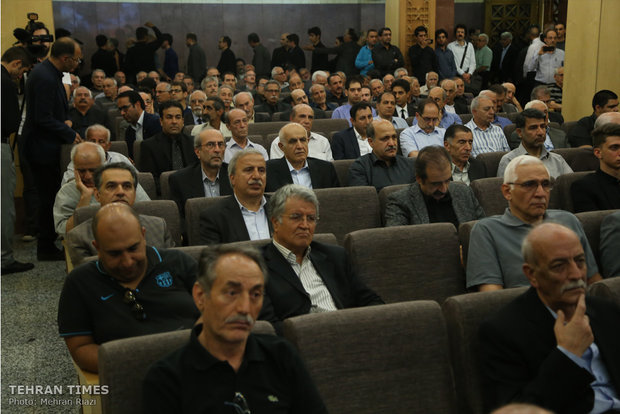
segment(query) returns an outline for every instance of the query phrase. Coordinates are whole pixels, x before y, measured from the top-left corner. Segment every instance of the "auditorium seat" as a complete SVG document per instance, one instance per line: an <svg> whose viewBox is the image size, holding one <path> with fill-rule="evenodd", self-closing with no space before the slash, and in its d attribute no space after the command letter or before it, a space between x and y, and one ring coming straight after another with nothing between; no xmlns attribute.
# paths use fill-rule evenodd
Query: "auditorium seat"
<svg viewBox="0 0 620 414"><path fill-rule="evenodd" d="M333 164L337 174L341 187L345 187L348 186L349 169L355 160L356 159L343 159L339 160L333 160Z"/></svg>
<svg viewBox="0 0 620 414"><path fill-rule="evenodd" d="M346 119L316 119L313 121L312 132L331 131L337 130L339 131L344 129L349 128L349 121Z"/></svg>
<svg viewBox="0 0 620 414"><path fill-rule="evenodd" d="M568 164L575 172L584 171L589 171L597 169L599 166L599 161L593 153L592 148L557 148L551 151L562 156Z"/></svg>
<svg viewBox="0 0 620 414"><path fill-rule="evenodd" d="M412 300L434 300L440 303L450 296L466 293L464 272L461 265L459 243L455 227L450 223L431 223L433 224L412 225L360 230L349 233L345 238L344 244L354 271L368 287L372 289L387 303L401 302Z"/></svg>
<svg viewBox="0 0 620 414"><path fill-rule="evenodd" d="M503 177L495 177L493 178L485 178L472 181L470 186L484 211L487 217L494 215L503 214L508 205L508 201L504 197L502 193L501 188L503 181Z"/></svg>
<svg viewBox="0 0 620 414"><path fill-rule="evenodd" d="M506 125L503 129L504 134L507 138L511 136L511 134L516 130L516 126L513 122L512 124Z"/></svg>
<svg viewBox="0 0 620 414"><path fill-rule="evenodd" d="M191 133L193 129L196 125L185 125L183 128L183 133L186 135L191 136Z"/></svg>
<svg viewBox="0 0 620 414"><path fill-rule="evenodd" d="M284 113L282 112L274 112L272 116L271 117L272 121L275 122L281 121L281 115Z"/></svg>
<svg viewBox="0 0 620 414"><path fill-rule="evenodd" d="M467 123L472 119L473 115L471 114L458 114L461 119L461 120L464 126Z"/></svg>
<svg viewBox="0 0 620 414"><path fill-rule="evenodd" d="M480 359L484 356L479 355L479 346L478 331L481 323L515 298L526 291L527 287L487 292L480 292L450 297L443 303L442 307L448 331L452 365L455 377L458 413L484 414L481 384Z"/></svg>
<svg viewBox="0 0 620 414"><path fill-rule="evenodd" d="M162 173L161 172L160 179L161 195L161 199L167 200L171 200L170 192L169 177L177 171L175 170L171 170L173 171L166 171Z"/></svg>
<svg viewBox="0 0 620 414"><path fill-rule="evenodd" d="M133 146L133 157L134 165L139 172L141 169L141 145L143 141L134 141Z"/></svg>
<svg viewBox="0 0 620 414"><path fill-rule="evenodd" d="M459 226L458 232L459 242L461 246L463 268L466 269L468 250L469 241L471 232L473 227L479 220L474 220L469 222L461 223Z"/></svg>
<svg viewBox="0 0 620 414"><path fill-rule="evenodd" d="M561 129L568 135L571 129L576 125L577 125L578 121L568 121L570 122L565 122L561 125Z"/></svg>
<svg viewBox="0 0 620 414"><path fill-rule="evenodd" d="M507 152L503 151L494 152L482 153L477 156L476 159L482 162L485 166L487 174L487 177L496 177L497 175L498 167L501 159Z"/></svg>
<svg viewBox="0 0 620 414"><path fill-rule="evenodd" d="M208 208L224 199L226 196L222 196L218 197L206 197L192 198L187 200L185 206L185 228L188 239L186 243L190 246L200 245L200 213Z"/></svg>
<svg viewBox="0 0 620 414"><path fill-rule="evenodd" d="M283 126L287 124L287 122L278 122L268 122L252 123L248 125L248 135L261 135L266 136L273 133L278 133Z"/></svg>
<svg viewBox="0 0 620 414"><path fill-rule="evenodd" d="M575 215L579 220L583 228L595 258L600 267L600 229L603 219L609 215L619 210L600 210L598 211L593 211L577 213ZM620 253L620 248L618 252Z"/></svg>
<svg viewBox="0 0 620 414"><path fill-rule="evenodd" d="M444 413L455 413L455 393L449 358L446 328L439 305L431 301L416 301L303 315L284 320L284 334L298 349L329 412L343 414L407 413L411 414Z"/></svg>
<svg viewBox="0 0 620 414"><path fill-rule="evenodd" d="M562 209L567 211L574 212L574 208L571 193L571 185L577 180L591 173L593 171L588 171L586 172L577 172L560 175L556 178L555 183L550 195L548 208L553 209Z"/></svg>
<svg viewBox="0 0 620 414"><path fill-rule="evenodd" d="M393 193L401 190L409 186L411 184L396 184L398 185L393 185L382 188L378 195L379 199L380 211L382 225L385 226L385 213L387 204L387 200L389 196Z"/></svg>
<svg viewBox="0 0 620 414"><path fill-rule="evenodd" d="M100 383L108 386L108 393L101 396L102 407L104 413L123 413L132 414L142 412L142 382L150 365L189 342L190 329L183 330L129 338L112 341L102 344L99 349L98 358ZM275 334L273 327L266 321L257 321L253 328L253 333Z"/></svg>
<svg viewBox="0 0 620 414"><path fill-rule="evenodd" d="M138 181L151 200L154 200L158 198L157 194L156 187L153 175L149 172L138 172Z"/></svg>
<svg viewBox="0 0 620 414"><path fill-rule="evenodd" d="M608 300L613 302L620 307L620 276L615 276L617 277L608 278L593 284L588 288L588 295L594 296Z"/></svg>

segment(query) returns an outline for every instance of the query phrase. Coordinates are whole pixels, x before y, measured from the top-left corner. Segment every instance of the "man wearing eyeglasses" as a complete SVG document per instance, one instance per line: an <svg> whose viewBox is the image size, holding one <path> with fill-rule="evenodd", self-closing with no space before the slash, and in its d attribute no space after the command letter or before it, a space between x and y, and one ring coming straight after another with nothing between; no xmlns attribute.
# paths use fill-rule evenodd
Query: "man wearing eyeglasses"
<svg viewBox="0 0 620 414"><path fill-rule="evenodd" d="M129 127L125 130L125 140L127 144L129 157L133 159L133 152L134 142L147 139L161 131L161 124L157 115L147 113L145 110L145 103L139 93L132 90L119 93L117 100L117 107L125 120L129 123Z"/></svg>
<svg viewBox="0 0 620 414"><path fill-rule="evenodd" d="M340 309L382 304L384 303L378 295L363 284L349 266L347 256L343 248L312 241L319 216L319 203L313 191L300 185L290 184L281 188L271 197L269 202L270 220L273 227L273 240L261 250L269 271L269 280L266 285L265 295L260 318L274 324L276 331L281 332L282 321L291 317L311 313L334 311Z"/></svg>
<svg viewBox="0 0 620 414"><path fill-rule="evenodd" d="M67 278L60 296L58 311L58 324L60 336L64 338L73 359L83 370L98 373L98 349L100 344L117 339L190 328L194 325L199 313L192 300L191 291L196 279L197 262L186 254L177 250L158 249L147 245L145 237L145 228L141 225L139 217L130 206L123 203L115 202L102 207L95 216L92 223L94 243L99 260L86 263L74 269Z"/></svg>
<svg viewBox="0 0 620 414"><path fill-rule="evenodd" d="M445 129L438 127L440 119L440 109L436 102L430 99L427 99L419 104L416 110L416 116L417 124L407 128L400 134L400 140L401 150L404 156L415 157L422 148L431 145L443 146Z"/></svg>
<svg viewBox="0 0 620 414"><path fill-rule="evenodd" d="M520 155L530 155L539 158L546 167L550 175L554 179L563 174L574 172L561 155L547 151L544 145L547 135L547 118L544 113L536 109L530 108L518 114L515 121L517 134L521 137L521 142L519 146L502 157L500 161L497 173L497 177L503 177L506 167L510 161Z"/></svg>
<svg viewBox="0 0 620 414"><path fill-rule="evenodd" d="M572 214L563 210L548 210L549 195L554 183L547 169L539 158L528 155L520 155L511 161L506 168L502 188L502 193L509 206L503 215L497 215L480 220L472 229L469 244L466 274L467 288L476 288L481 291L485 291L530 285L522 270L523 259L521 251L521 243L532 228L541 223L550 221L564 225L574 231L579 238L586 256L588 283L593 283L601 279L595 259L583 229L578 219Z"/></svg>
<svg viewBox="0 0 620 414"><path fill-rule="evenodd" d="M277 112L283 112L291 110L291 106L289 104L279 101L280 91L280 85L276 80L271 80L266 83L264 90L264 94L265 102L262 104L255 107L255 111L258 112L267 113L271 116Z"/></svg>
<svg viewBox="0 0 620 414"><path fill-rule="evenodd" d="M202 253L200 272L193 289L193 298L201 314L199 322L193 329L188 343L181 348L152 365L147 373L142 386L143 411L150 413L277 413L322 414L327 412L319 394L298 354L288 342L275 336L252 333L252 328L260 312L264 299L265 283L268 279L266 265L257 250L232 246L219 246L207 249Z"/></svg>

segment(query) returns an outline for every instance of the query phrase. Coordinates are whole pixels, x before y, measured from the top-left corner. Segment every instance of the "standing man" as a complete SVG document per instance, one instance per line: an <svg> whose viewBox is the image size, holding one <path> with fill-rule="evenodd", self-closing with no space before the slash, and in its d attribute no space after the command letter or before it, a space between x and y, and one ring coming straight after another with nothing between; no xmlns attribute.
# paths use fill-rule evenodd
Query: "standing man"
<svg viewBox="0 0 620 414"><path fill-rule="evenodd" d="M517 61L519 53L517 46L513 44L513 36L511 32L506 31L501 34L499 42L493 51L493 55L492 68L493 76L501 82L516 82L520 80L517 75L519 71Z"/></svg>
<svg viewBox="0 0 620 414"><path fill-rule="evenodd" d="M563 23L560 22L555 24L555 30L557 34L557 38L556 47L562 50L566 50L565 49L566 31L565 26Z"/></svg>
<svg viewBox="0 0 620 414"><path fill-rule="evenodd" d="M435 53L437 60L437 70L440 80L450 79L456 76L457 72L453 53L448 47L448 32L444 29L438 29L435 33L436 44Z"/></svg>
<svg viewBox="0 0 620 414"><path fill-rule="evenodd" d="M299 46L299 36L294 33L287 36L288 48L288 62L290 66L297 70L306 66L305 55L303 51Z"/></svg>
<svg viewBox="0 0 620 414"><path fill-rule="evenodd" d="M271 68L278 66L285 67L287 62L287 58L288 42L287 37L289 33L282 33L280 37L280 47L274 49L272 55L271 64Z"/></svg>
<svg viewBox="0 0 620 414"><path fill-rule="evenodd" d="M426 74L431 71L438 71L438 65L437 58L432 48L428 44L429 42L427 29L423 26L417 26L414 32L414 35L416 39L416 43L409 48L408 54L412 69L411 74L419 79L424 79Z"/></svg>
<svg viewBox="0 0 620 414"><path fill-rule="evenodd" d="M400 49L396 46L391 45L391 41L392 33L390 28L385 27L380 29L378 33L380 40L380 44L373 48L372 53L372 59L375 67L380 73L382 77L389 73L391 74L396 69L405 65L404 59Z"/></svg>
<svg viewBox="0 0 620 414"><path fill-rule="evenodd" d="M230 48L232 41L230 37L226 36L222 36L218 42L218 47L222 52L217 67L221 75L227 72L236 73L236 58L234 53Z"/></svg>
<svg viewBox="0 0 620 414"><path fill-rule="evenodd" d="M471 77L476 69L476 64L474 46L465 40L467 29L464 24L457 24L455 28L455 34L456 40L447 45L452 52L454 56L457 73L464 81L467 86L471 86Z"/></svg>
<svg viewBox="0 0 620 414"><path fill-rule="evenodd" d="M147 22L144 27L138 27L135 32L137 40L133 46L127 50L125 62L125 70L128 80L132 83L136 78L136 74L141 71L149 72L156 70L155 61L155 53L160 47L163 41L162 34L158 28L151 22ZM148 36L148 31L146 27L151 28L156 35L156 39L150 42Z"/></svg>
<svg viewBox="0 0 620 414"><path fill-rule="evenodd" d="M207 65L205 52L197 43L197 37L195 33L187 33L186 38L186 44L189 49L189 53L187 63L187 68L186 72L199 84L205 76Z"/></svg>
<svg viewBox="0 0 620 414"><path fill-rule="evenodd" d="M526 68L528 72L536 72L535 81L539 84L545 84L552 83L554 80L553 76L556 68L563 66L564 62L564 52L562 49L556 48L557 36L555 29L551 28L544 31L544 44L539 48L538 52L533 55L530 60L525 62Z"/></svg>
<svg viewBox="0 0 620 414"><path fill-rule="evenodd" d="M378 32L374 29L368 29L366 36L366 45L361 48L356 58L355 63L356 68L360 70L360 74L363 76L367 75L369 71L375 69L372 56L372 51L378 41Z"/></svg>
<svg viewBox="0 0 620 414"><path fill-rule="evenodd" d="M160 69L161 72L171 80L175 78L175 76L179 71L178 55L172 48L173 38L171 34L167 33L162 35L163 41L161 47L164 51L164 59L163 70Z"/></svg>
<svg viewBox="0 0 620 414"><path fill-rule="evenodd" d="M62 144L80 143L81 137L66 122L68 118L68 106L67 95L62 80L63 72L72 72L78 65L82 59L81 47L72 38L59 38L51 47L50 57L35 68L28 77L25 96L27 111L23 134L25 146L24 152L32 170L39 197L38 217L40 232L37 242L37 260L63 260L64 256L55 246L56 235L53 218L53 207L55 198L61 182L60 155Z"/></svg>
<svg viewBox="0 0 620 414"><path fill-rule="evenodd" d="M326 46L322 43L321 38L321 29L316 26L309 28L307 33L309 37L310 42L313 48L312 51L312 62L310 71L313 73L319 70L329 70L328 55L326 54L320 54L315 52L315 49L320 48L325 48Z"/></svg>
<svg viewBox="0 0 620 414"><path fill-rule="evenodd" d="M489 39L487 34L481 33L478 37L476 41L475 60L476 58L476 69L474 73L482 78L482 82L480 88L483 89L487 87L489 80L490 71L493 60L493 52L488 46Z"/></svg>
<svg viewBox="0 0 620 414"><path fill-rule="evenodd" d="M269 52L265 46L260 43L260 39L257 33L250 33L248 36L248 43L253 50L252 66L254 66L256 75L257 77L262 76L269 76L271 71L270 60L270 56Z"/></svg>

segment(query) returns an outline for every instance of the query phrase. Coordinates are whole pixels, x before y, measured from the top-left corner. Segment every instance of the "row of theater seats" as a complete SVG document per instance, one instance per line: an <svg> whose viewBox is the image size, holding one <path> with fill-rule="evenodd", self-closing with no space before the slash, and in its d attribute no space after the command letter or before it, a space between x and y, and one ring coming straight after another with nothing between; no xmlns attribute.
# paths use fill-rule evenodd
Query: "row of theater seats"
<svg viewBox="0 0 620 414"><path fill-rule="evenodd" d="M427 300L411 301L325 313L303 315L284 321L284 335L300 352L329 412L343 414L353 413L360 414L395 412L420 413L456 413L483 414L483 391L480 378L479 360L478 327L483 320L527 289L517 288L494 292L474 293L452 296L441 302ZM188 342L189 330L112 341L104 344L99 349L99 382L108 386L109 393L101 396L101 408L103 413L130 413L141 412L141 394L142 380L150 364ZM589 294L613 300L620 305L620 276L599 282L590 287ZM275 334L269 323L259 321L254 328L254 333Z"/></svg>

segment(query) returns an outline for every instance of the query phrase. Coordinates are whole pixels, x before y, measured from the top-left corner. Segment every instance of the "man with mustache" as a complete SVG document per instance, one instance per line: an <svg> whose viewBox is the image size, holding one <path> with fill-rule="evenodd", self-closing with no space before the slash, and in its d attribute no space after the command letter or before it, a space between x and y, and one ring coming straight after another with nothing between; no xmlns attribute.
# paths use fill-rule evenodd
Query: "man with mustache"
<svg viewBox="0 0 620 414"><path fill-rule="evenodd" d="M296 351L287 341L272 335L261 335L250 333L263 304L265 285L268 279L267 269L261 255L254 249L231 246L218 246L204 250L200 260L200 271L193 289L193 299L201 314L198 324L193 328L188 344L152 365L143 383L143 408L145 412L188 412L199 413L231 412L258 413L279 412L308 414L312 413L323 414L327 412L315 386Z"/></svg>
<svg viewBox="0 0 620 414"><path fill-rule="evenodd" d="M134 205L136 198L136 186L138 179L135 168L124 163L120 162L103 165L94 172L94 198L103 206L113 203L122 203L130 206ZM92 242L94 238L92 228L92 218L81 223L68 232L66 238L66 245L73 264L78 265L87 257L96 255L97 251ZM159 217L144 215L139 215L140 224L146 229L146 241L148 245L160 248L174 247L174 242L167 228L165 220Z"/></svg>
<svg viewBox="0 0 620 414"><path fill-rule="evenodd" d="M234 194L225 198L216 204L201 212L199 224L200 228L200 244L206 245L239 241L267 239L271 237L271 226L268 220L267 201L264 195L266 182L266 164L262 153L253 148L247 148L234 154L228 165L228 175Z"/></svg>
<svg viewBox="0 0 620 414"><path fill-rule="evenodd" d="M473 180L487 177L485 164L475 158L471 157L471 153L473 142L473 135L470 129L462 125L454 124L447 129L444 136L444 146L449 153L452 166L452 180L470 185Z"/></svg>
<svg viewBox="0 0 620 414"><path fill-rule="evenodd" d="M528 155L520 155L511 161L506 168L501 191L509 206L503 215L497 215L483 219L474 225L470 236L466 274L467 288L475 287L481 291L495 290L528 285L528 280L521 271L523 257L520 249L521 243L532 227L550 221L565 225L577 234L582 244L587 266L588 283L593 283L601 279L596 262L583 229L578 219L572 214L563 210L548 210L547 208L553 183L548 170L539 158Z"/></svg>
<svg viewBox="0 0 620 414"><path fill-rule="evenodd" d="M81 137L85 137L85 132L88 127L95 124L106 124L106 114L99 107L94 105L94 101L92 97L92 92L86 87L80 86L74 90L73 97L73 108L70 109L68 114L72 129L78 133Z"/></svg>
<svg viewBox="0 0 620 414"><path fill-rule="evenodd" d="M486 215L483 210L470 187L452 181L452 171L450 158L446 148L439 146L428 146L420 150L417 157L415 166L416 172L416 182L407 187L392 194L388 197L385 215L386 226L421 224L440 222L451 222L457 229L461 223L482 218Z"/></svg>
<svg viewBox="0 0 620 414"><path fill-rule="evenodd" d="M482 384L487 412L491 409L509 402L529 402L558 413L591 413L618 412L620 405L619 391L620 387L620 333L617 324L620 319L620 308L612 302L585 295L587 286L587 255L578 235L570 229L555 223L543 223L532 230L522 244L523 259L522 271L531 287L481 325L480 330L480 351L482 366Z"/></svg>

